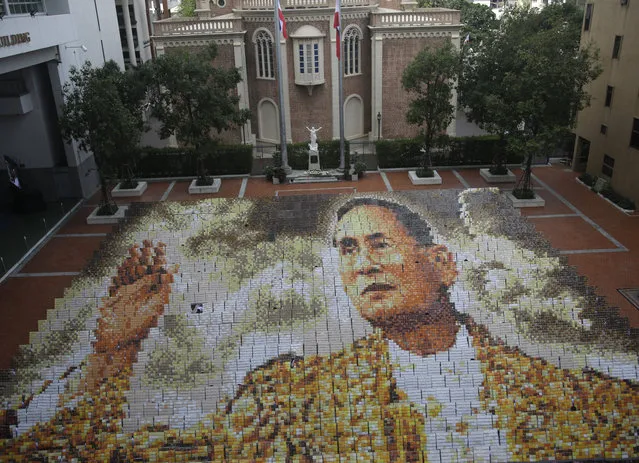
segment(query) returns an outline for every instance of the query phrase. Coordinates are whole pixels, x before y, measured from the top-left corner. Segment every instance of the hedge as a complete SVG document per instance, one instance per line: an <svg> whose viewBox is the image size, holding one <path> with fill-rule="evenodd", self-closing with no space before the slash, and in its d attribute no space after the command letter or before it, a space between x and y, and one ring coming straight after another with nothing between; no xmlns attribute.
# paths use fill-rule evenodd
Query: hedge
<svg viewBox="0 0 639 463"><path fill-rule="evenodd" d="M136 155L134 173L137 178L176 177L188 177L197 175L197 161L193 150L181 148L160 148L142 147ZM249 145L211 145L205 149L204 163L209 175L247 174L251 172L253 157L253 147Z"/></svg>
<svg viewBox="0 0 639 463"><path fill-rule="evenodd" d="M443 148L432 150L431 155L433 166L485 165L492 164L496 152L501 149L498 136L487 135L489 136L465 137L455 137L447 139ZM375 143L378 162L380 168L401 168L416 167L420 165L423 142L421 138L407 139L381 140ZM506 163L521 163L521 157L509 154L506 159Z"/></svg>
<svg viewBox="0 0 639 463"><path fill-rule="evenodd" d="M340 144L339 140L333 140L331 141L318 141L318 150L320 158L320 164L323 169L333 169L339 167L340 155ZM287 144L287 153L289 166L295 170L308 170L308 165L309 147L306 141L301 143L291 143ZM349 149L348 141L345 141L345 153L348 153Z"/></svg>

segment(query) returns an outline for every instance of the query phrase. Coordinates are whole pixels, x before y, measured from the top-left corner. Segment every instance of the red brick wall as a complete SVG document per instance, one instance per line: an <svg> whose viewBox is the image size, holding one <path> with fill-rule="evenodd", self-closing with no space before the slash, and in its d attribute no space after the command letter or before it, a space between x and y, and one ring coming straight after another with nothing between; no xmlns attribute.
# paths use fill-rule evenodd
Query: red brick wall
<svg viewBox="0 0 639 463"><path fill-rule="evenodd" d="M382 106L382 134L384 138L397 138L412 137L419 134L420 127L406 123L406 114L411 97L403 88L401 83L402 73L405 68L424 47L437 47L442 45L450 38L440 37L432 38L415 38L383 39Z"/></svg>

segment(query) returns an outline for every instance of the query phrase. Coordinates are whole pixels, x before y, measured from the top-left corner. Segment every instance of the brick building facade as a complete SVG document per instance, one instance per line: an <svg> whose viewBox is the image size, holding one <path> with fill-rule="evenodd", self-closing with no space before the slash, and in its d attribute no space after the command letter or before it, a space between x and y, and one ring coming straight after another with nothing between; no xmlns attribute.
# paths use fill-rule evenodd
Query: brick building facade
<svg viewBox="0 0 639 463"><path fill-rule="evenodd" d="M307 126L322 127L317 137L322 140L339 138L339 62L335 56L336 36L333 26L334 0L281 0L289 36L287 41L274 31L273 0L198 0L197 18L167 20L156 22L153 40L158 55L171 52L172 48L203 46L212 41L217 44L219 53L216 62L235 66L241 69L243 80L238 86L241 107L251 109L252 118L241 128L222 137L227 141L254 143L279 143L279 101L274 39L279 36L281 41L285 117L288 141L298 142L308 140ZM448 41L459 47L460 11L441 9L416 9L413 0L381 0L380 4L365 0L341 0L344 74L343 78L345 134L347 140L370 140L413 136L419 134L419 128L408 124L405 117L410 97L402 88L401 77L403 70L423 47L437 47ZM454 122L448 132L454 135Z"/></svg>

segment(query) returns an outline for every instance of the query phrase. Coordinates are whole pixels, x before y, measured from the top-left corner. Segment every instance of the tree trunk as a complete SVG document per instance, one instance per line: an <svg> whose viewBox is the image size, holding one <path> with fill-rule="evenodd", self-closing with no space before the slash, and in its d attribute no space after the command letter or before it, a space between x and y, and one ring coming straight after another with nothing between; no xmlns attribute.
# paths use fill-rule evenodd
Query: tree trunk
<svg viewBox="0 0 639 463"><path fill-rule="evenodd" d="M94 158L96 163L100 184L101 198L99 206L99 215L112 215L116 213L118 209L117 204L113 200L110 195L108 181L104 176L99 162L94 153Z"/></svg>

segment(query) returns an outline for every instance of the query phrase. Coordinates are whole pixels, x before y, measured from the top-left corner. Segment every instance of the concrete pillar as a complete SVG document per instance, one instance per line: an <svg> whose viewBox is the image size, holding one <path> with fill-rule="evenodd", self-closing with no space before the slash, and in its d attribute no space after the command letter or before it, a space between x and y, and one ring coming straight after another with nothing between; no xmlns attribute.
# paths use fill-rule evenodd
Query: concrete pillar
<svg viewBox="0 0 639 463"><path fill-rule="evenodd" d="M453 107L453 118L446 130L447 135L452 137L456 136L456 124L457 102L457 89L456 91L457 84L457 80L455 80L454 85L452 92L451 99L451 104ZM461 47L460 38L459 32L454 32L451 36L451 41L456 51L459 52Z"/></svg>
<svg viewBox="0 0 639 463"><path fill-rule="evenodd" d="M371 139L376 140L381 137L382 139L384 120L382 93L382 74L383 64L382 60L383 56L383 39L380 33L373 32L371 39L371 72L372 78L371 119ZM382 113L382 118L380 126L380 133L377 133L378 127L377 114Z"/></svg>
<svg viewBox="0 0 639 463"><path fill-rule="evenodd" d="M237 91L240 98L239 105L239 109L249 109L249 99L246 56L244 40L238 38L233 41L234 51L234 63L236 68L240 69L242 81L237 84ZM252 132L250 118L243 126L244 139L244 143L255 144L255 136Z"/></svg>
<svg viewBox="0 0 639 463"><path fill-rule="evenodd" d="M281 40L280 44L281 48L281 72L283 88L283 96L284 104L287 142L292 143L291 114L289 87L289 80L287 50L287 44L281 33L277 33Z"/></svg>
<svg viewBox="0 0 639 463"><path fill-rule="evenodd" d="M140 53L140 58L141 62L145 62L151 59L151 47L145 2L144 0L133 0L134 10L134 14L136 22L136 27L138 38L138 45Z"/></svg>
<svg viewBox="0 0 639 463"><path fill-rule="evenodd" d="M129 61L132 66L137 66L137 59L136 59L134 42L133 38L131 21L129 13L129 0L121 0L121 2L123 13L123 19L125 27L127 46L129 54Z"/></svg>

